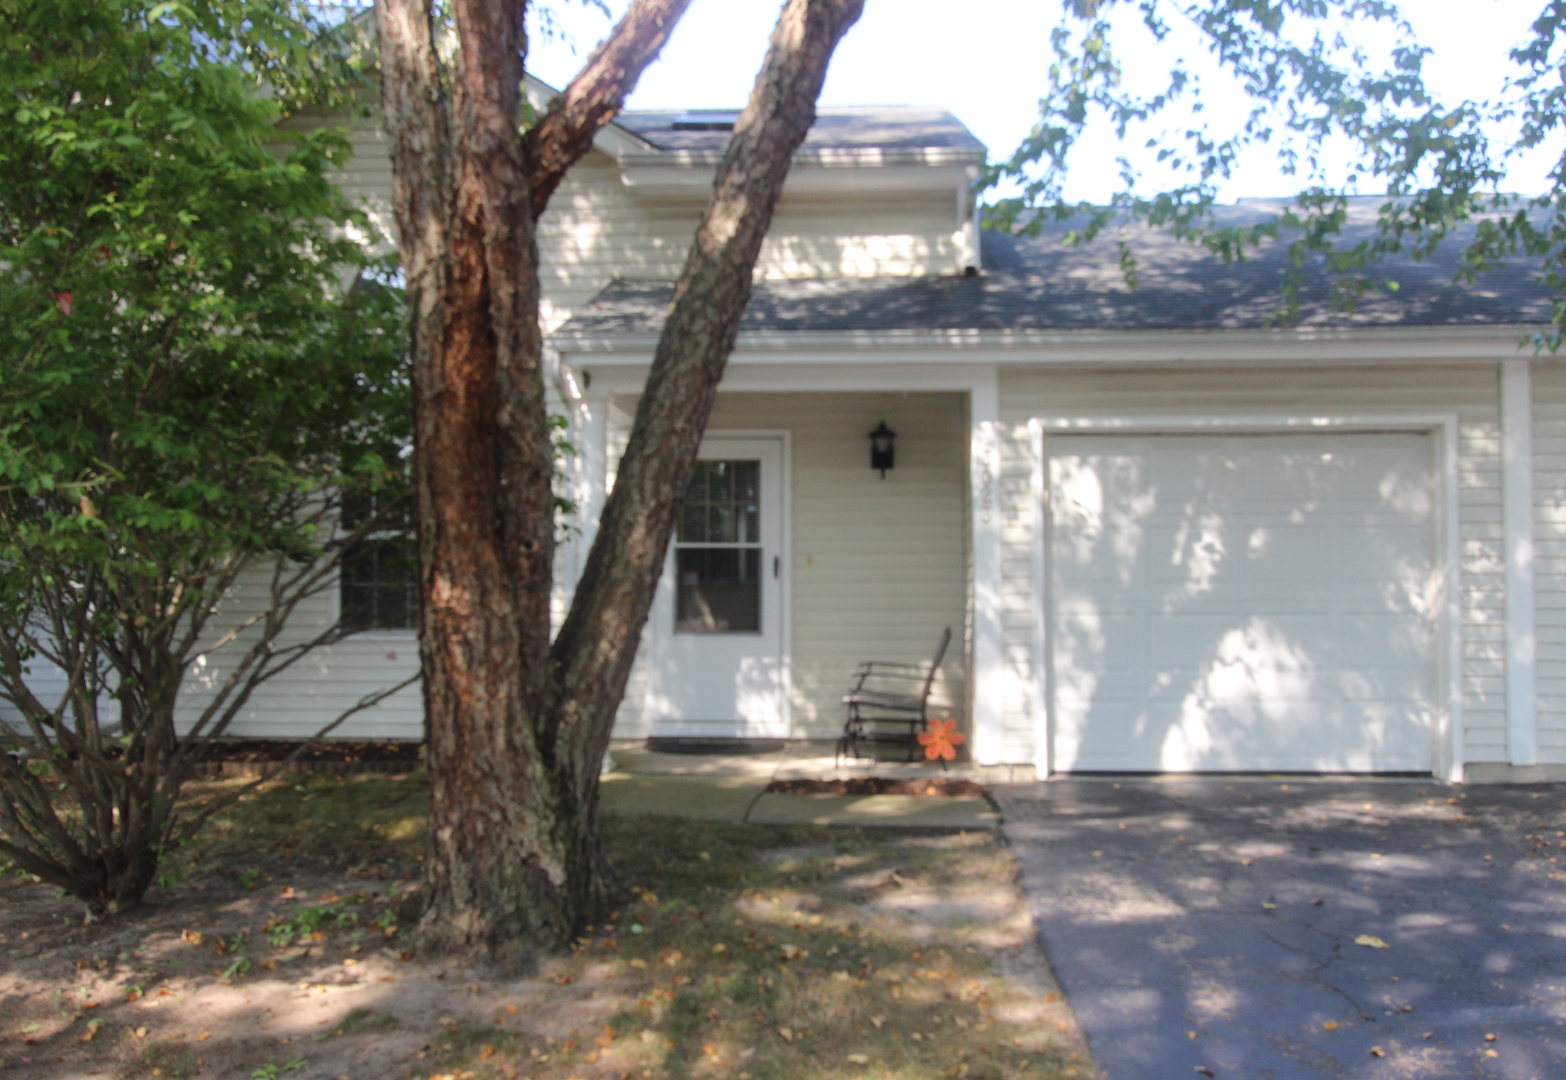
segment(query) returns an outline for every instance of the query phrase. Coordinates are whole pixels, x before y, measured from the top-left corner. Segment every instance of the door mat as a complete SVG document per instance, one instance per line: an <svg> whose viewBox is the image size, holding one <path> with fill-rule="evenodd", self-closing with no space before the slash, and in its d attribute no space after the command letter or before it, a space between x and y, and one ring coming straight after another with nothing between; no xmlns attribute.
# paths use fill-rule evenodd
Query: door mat
<svg viewBox="0 0 1566 1080"><path fill-rule="evenodd" d="M780 739L765 739L681 737L655 737L646 739L645 749L651 752L686 755L742 755L771 753L781 750L786 742Z"/></svg>
<svg viewBox="0 0 1566 1080"><path fill-rule="evenodd" d="M970 779L933 777L925 778L857 777L831 780L803 779L773 780L765 789L765 793L797 795L913 795L947 797L971 797L984 795L983 787Z"/></svg>

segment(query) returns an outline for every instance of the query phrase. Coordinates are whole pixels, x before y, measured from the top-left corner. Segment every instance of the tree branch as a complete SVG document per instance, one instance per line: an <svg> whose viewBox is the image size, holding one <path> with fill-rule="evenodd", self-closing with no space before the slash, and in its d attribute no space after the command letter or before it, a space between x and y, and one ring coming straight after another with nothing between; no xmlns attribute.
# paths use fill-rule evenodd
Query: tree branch
<svg viewBox="0 0 1566 1080"><path fill-rule="evenodd" d="M593 53L566 90L551 102L544 117L524 135L523 148L531 179L531 203L535 219L542 215L567 170L587 153L598 130L618 114L646 67L656 58L691 0L634 0L622 19Z"/></svg>
<svg viewBox="0 0 1566 1080"><path fill-rule="evenodd" d="M815 106L834 48L862 11L863 0L789 0L782 12L748 106L741 115L716 179L713 199L699 227L677 285L627 447L570 610L553 647L561 703L548 714L559 725L560 755L572 755L579 784L593 785L638 644L715 395L750 295L753 270L794 154L815 120Z"/></svg>

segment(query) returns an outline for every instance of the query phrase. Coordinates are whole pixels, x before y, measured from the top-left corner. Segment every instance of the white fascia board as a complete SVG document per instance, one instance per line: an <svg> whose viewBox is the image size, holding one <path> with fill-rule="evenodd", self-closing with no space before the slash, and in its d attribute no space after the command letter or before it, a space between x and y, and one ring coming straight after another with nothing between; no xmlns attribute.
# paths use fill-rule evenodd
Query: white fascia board
<svg viewBox="0 0 1566 1080"><path fill-rule="evenodd" d="M739 334L731 363L803 364L864 363L880 352L897 363L994 363L1019 365L1154 364L1182 366L1253 366L1310 363L1461 363L1535 355L1527 337L1541 328L1527 324L1510 326L1184 331L974 331L768 332ZM548 344L574 363L645 365L657 342L657 334L597 335L555 335Z"/></svg>
<svg viewBox="0 0 1566 1080"><path fill-rule="evenodd" d="M968 165L821 165L810 162L795 162L785 181L783 197L833 196L933 192L945 193L969 184ZM661 163L627 170L622 164L621 176L623 185L635 197L684 197L694 199L710 197L714 174L711 168L691 169Z"/></svg>
<svg viewBox="0 0 1566 1080"><path fill-rule="evenodd" d="M653 149L652 145L629 130L611 121L603 125L594 135L593 144L596 149L618 159L627 155L645 153Z"/></svg>
<svg viewBox="0 0 1566 1080"><path fill-rule="evenodd" d="M993 365L864 363L856 365L812 365L742 364L726 367L720 388L726 392L876 392L880 391L921 392L971 392L978 383L995 381L997 368ZM609 395L636 395L643 391L649 366L645 357L640 365L581 365L590 372L594 392Z"/></svg>
<svg viewBox="0 0 1566 1080"><path fill-rule="evenodd" d="M795 154L784 188L784 196L836 195L871 192L884 193L946 191L971 184L970 173L983 162L971 152L942 148L887 149L867 148L804 150ZM633 194L649 197L678 197L707 198L722 154L714 151L648 151L645 142L639 147L616 151L623 186Z"/></svg>
<svg viewBox="0 0 1566 1080"><path fill-rule="evenodd" d="M797 150L791 166L815 166L831 168L875 168L902 165L966 167L983 163L983 156L972 151L938 147L890 148L873 147L829 148ZM628 153L619 161L623 169L636 169L645 167L678 168L695 171L712 171L722 162L725 152L714 150L654 150Z"/></svg>

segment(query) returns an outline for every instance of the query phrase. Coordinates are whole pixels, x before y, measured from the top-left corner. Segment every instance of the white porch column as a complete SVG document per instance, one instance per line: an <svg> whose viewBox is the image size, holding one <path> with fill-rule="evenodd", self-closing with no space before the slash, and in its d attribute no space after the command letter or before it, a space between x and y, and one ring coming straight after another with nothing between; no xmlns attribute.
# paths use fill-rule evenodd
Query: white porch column
<svg viewBox="0 0 1566 1080"><path fill-rule="evenodd" d="M999 419L998 382L995 368L983 373L976 372L970 396L970 489L972 501L973 649L971 701L972 705L973 758L980 765L1004 764L1003 717L1003 666L1001 552L1000 532L998 423Z"/></svg>
<svg viewBox="0 0 1566 1080"><path fill-rule="evenodd" d="M1531 360L1523 358L1502 361L1501 396L1503 435L1503 528L1506 574L1506 676L1509 760L1513 766L1537 765L1537 678L1533 522L1533 461Z"/></svg>
<svg viewBox="0 0 1566 1080"><path fill-rule="evenodd" d="M607 494L607 443L609 399L607 394L593 394L582 398L575 403L573 410L572 442L577 451L573 476L573 497L578 507L575 523L580 530L574 541L571 569L571 582L573 590L585 567L586 559L596 532L600 516Z"/></svg>

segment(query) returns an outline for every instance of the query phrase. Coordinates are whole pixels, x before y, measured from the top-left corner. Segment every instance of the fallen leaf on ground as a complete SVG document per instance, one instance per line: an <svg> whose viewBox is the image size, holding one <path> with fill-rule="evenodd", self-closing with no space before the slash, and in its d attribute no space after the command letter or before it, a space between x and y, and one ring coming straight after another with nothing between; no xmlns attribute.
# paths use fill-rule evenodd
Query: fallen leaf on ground
<svg viewBox="0 0 1566 1080"><path fill-rule="evenodd" d="M1367 934L1358 935L1354 940L1355 944L1371 948L1382 949L1391 948L1384 940L1376 936Z"/></svg>
<svg viewBox="0 0 1566 1080"><path fill-rule="evenodd" d="M1386 1051L1380 1046L1372 1046L1369 1051L1370 1055L1380 1058L1386 1057Z"/></svg>
<svg viewBox="0 0 1566 1080"><path fill-rule="evenodd" d="M1325 1031L1336 1031L1339 1027L1338 1022L1331 1020L1324 1022L1322 1026Z"/></svg>
<svg viewBox="0 0 1566 1080"><path fill-rule="evenodd" d="M846 1060L852 1064L861 1065L865 1065L869 1063L869 1055L859 1053L847 1054Z"/></svg>

